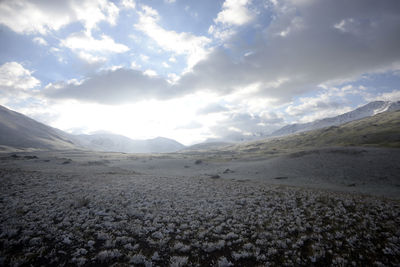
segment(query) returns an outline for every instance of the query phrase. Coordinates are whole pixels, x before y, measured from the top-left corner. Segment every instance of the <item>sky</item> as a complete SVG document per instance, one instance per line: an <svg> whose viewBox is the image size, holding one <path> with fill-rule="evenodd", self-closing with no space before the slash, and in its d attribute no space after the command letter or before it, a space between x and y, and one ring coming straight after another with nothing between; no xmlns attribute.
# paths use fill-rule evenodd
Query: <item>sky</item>
<svg viewBox="0 0 400 267"><path fill-rule="evenodd" d="M288 123L301 123L338 115L375 100L400 101L400 0L153 0L149 1L131 0L0 0L0 104L54 127L76 134L104 131L124 135L134 139L148 139L160 136L174 139L186 145L213 140L239 141L266 135Z"/></svg>

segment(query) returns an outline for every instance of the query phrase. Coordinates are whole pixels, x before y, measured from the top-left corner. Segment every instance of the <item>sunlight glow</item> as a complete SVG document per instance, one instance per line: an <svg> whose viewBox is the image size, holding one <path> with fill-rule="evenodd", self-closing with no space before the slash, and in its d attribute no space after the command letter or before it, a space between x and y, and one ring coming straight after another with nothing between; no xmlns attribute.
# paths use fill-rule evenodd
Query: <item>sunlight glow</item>
<svg viewBox="0 0 400 267"><path fill-rule="evenodd" d="M216 96L208 93L198 93L167 101L151 100L143 101L133 104L114 106L86 103L82 103L75 101L65 101L53 107L56 113L60 114L59 118L51 126L70 132L86 134L102 130L113 133L117 133L135 139L147 139L161 136L175 139L184 144L190 144L203 141L212 135L202 133L209 127L215 124L221 117L220 115L199 117L200 127L195 128L185 127L191 123L196 116L196 112L207 103L209 99ZM203 127L204 131L198 131L202 129Z"/></svg>

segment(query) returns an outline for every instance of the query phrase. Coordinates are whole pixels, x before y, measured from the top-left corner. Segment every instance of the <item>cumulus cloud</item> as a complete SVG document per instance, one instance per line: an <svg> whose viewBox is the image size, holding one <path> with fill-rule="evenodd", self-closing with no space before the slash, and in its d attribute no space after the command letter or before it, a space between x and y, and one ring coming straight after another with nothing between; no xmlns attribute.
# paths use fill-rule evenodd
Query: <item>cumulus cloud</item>
<svg viewBox="0 0 400 267"><path fill-rule="evenodd" d="M190 33L183 32L179 33L171 30L167 30L158 25L160 17L156 10L146 5L142 5L142 9L139 13L139 21L135 25L136 29L144 33L157 43L163 50L172 52L179 55L185 55L188 57L187 62L189 68L190 68L207 55L207 47L211 41L210 39L204 36L197 36Z"/></svg>
<svg viewBox="0 0 400 267"><path fill-rule="evenodd" d="M289 115L294 116L302 116L308 113L315 112L319 112L322 110L330 110L334 109L336 110L343 104L338 102L332 101L327 101L324 99L320 97L308 97L304 98L300 98L301 104L297 105L292 105L287 108L286 111Z"/></svg>
<svg viewBox="0 0 400 267"><path fill-rule="evenodd" d="M244 25L254 20L256 15L255 12L251 11L249 7L252 2L249 0L225 0L222 6L222 10L218 13L216 18L214 20L215 24L210 26L207 32L212 35L216 38L224 41L236 34L236 27Z"/></svg>
<svg viewBox="0 0 400 267"><path fill-rule="evenodd" d="M253 15L248 8L249 0L226 0L223 4L222 9L218 14L216 20L215 18L215 23L219 23L231 25L241 25L245 24L249 22L253 19Z"/></svg>
<svg viewBox="0 0 400 267"><path fill-rule="evenodd" d="M60 46L66 47L70 49L82 60L90 64L100 64L106 62L109 55L115 53L123 53L129 51L129 48L125 45L117 43L110 37L104 34L100 35L100 39L95 39L90 33L86 32L79 32L70 34L66 39L60 41Z"/></svg>
<svg viewBox="0 0 400 267"><path fill-rule="evenodd" d="M286 113L292 116L302 116L308 113L327 113L332 114L337 113L336 115L340 114L339 108L341 108L349 102L346 98L347 95L352 95L360 93L360 89L354 87L350 85L347 85L340 88L334 87L327 87L321 92L314 96L306 97L300 97L298 100L299 103L289 105L286 109Z"/></svg>
<svg viewBox="0 0 400 267"><path fill-rule="evenodd" d="M351 102L347 97L354 95L363 95L365 88L361 87L355 87L351 85L347 85L342 87L330 87L322 85L323 90L314 96L306 97L300 97L296 103L291 103L286 109L286 114L292 116L293 120L299 122L308 122L328 117L336 116L342 114L351 110Z"/></svg>
<svg viewBox="0 0 400 267"><path fill-rule="evenodd" d="M61 41L61 45L70 49L76 53L78 57L87 62L91 64L105 62L107 58L105 56L111 53L122 53L126 52L130 49L125 45L117 43L110 37L104 34L102 35L100 39L96 39L89 33L81 32L73 33L65 39Z"/></svg>
<svg viewBox="0 0 400 267"><path fill-rule="evenodd" d="M33 40L35 43L43 46L47 46L48 44L45 39L44 39L41 37L35 37Z"/></svg>
<svg viewBox="0 0 400 267"><path fill-rule="evenodd" d="M107 61L107 58L102 56L97 56L90 53L88 53L84 51L77 51L77 54L80 59L88 63L89 64L101 64Z"/></svg>
<svg viewBox="0 0 400 267"><path fill-rule="evenodd" d="M70 0L55 1L43 0L34 1L24 0L5 0L0 2L0 23L5 25L14 31L21 34L32 34L34 33L47 34L51 31L56 31L64 26L77 21L81 22L89 33L101 21L106 21L111 24L114 25L118 16L119 10L117 6L111 2L104 0L95 1L87 0L82 1Z"/></svg>
<svg viewBox="0 0 400 267"><path fill-rule="evenodd" d="M379 94L371 100L376 100L393 101L400 101L400 90L397 90L397 89L390 92L383 93Z"/></svg>
<svg viewBox="0 0 400 267"><path fill-rule="evenodd" d="M40 81L32 76L32 71L24 68L20 63L16 62L7 62L0 66L0 86L2 90L13 90L17 89L24 90L33 88L40 85Z"/></svg>
<svg viewBox="0 0 400 267"><path fill-rule="evenodd" d="M115 42L112 38L108 36L103 34L100 39L96 39L92 37L92 36L82 32L77 32L79 33L74 33L69 36L64 40L61 41L61 45L69 48L72 50L79 50L89 52L101 52L122 53L128 51L129 49L128 47L122 44L115 43Z"/></svg>
<svg viewBox="0 0 400 267"><path fill-rule="evenodd" d="M193 68L193 72L181 78L181 85L186 87L191 85L199 89L213 89L225 93L255 82L260 84L257 94L261 96L266 96L288 101L294 96L314 90L320 83L339 84L349 80L358 79L360 75L376 72L385 67L400 61L400 34L400 16L400 3L396 0L381 2L371 0L339 1L329 1L282 1L270 10L277 15L268 26L259 32L263 34L264 38L257 41L255 45L245 48L253 52L249 55L240 57L240 51L232 56L232 52L221 49L215 49L213 53ZM335 24L351 18L345 27L346 31L336 29Z"/></svg>
<svg viewBox="0 0 400 267"><path fill-rule="evenodd" d="M146 62L149 60L149 56L142 54L140 54L140 57L141 61Z"/></svg>
<svg viewBox="0 0 400 267"><path fill-rule="evenodd" d="M123 7L127 9L135 9L136 5L135 1L133 0L122 0L121 3L122 7Z"/></svg>
<svg viewBox="0 0 400 267"><path fill-rule="evenodd" d="M157 76L157 72L156 71L151 69L148 69L144 71L143 74L149 76L149 77L153 77Z"/></svg>
<svg viewBox="0 0 400 267"><path fill-rule="evenodd" d="M150 70L143 72L133 69L113 69L94 74L79 82L69 82L52 84L42 91L46 97L60 99L74 99L111 105L136 102L146 99L156 99L161 100L174 98L200 91L210 92L216 96L211 104L198 109L196 114L201 118L214 117L219 120L214 124L202 123L214 136L233 141L253 138L273 131L284 123L282 116L267 111L276 105L287 104L286 114L301 122L309 121L349 111L351 107L346 102L346 96L360 94L360 88L339 86L344 81L358 79L360 75L388 70L400 62L400 36L400 19L397 15L400 11L398 1L377 2L370 0L328 0L323 2L311 1L282 1L270 6L268 12L275 13L275 18L268 25L252 29L258 37L255 42L241 49L227 49L219 46L207 52L207 46L211 41L207 38L187 33L180 33L164 29L158 24L160 18L157 11L146 6L140 7L139 19L135 27L150 37L163 49L177 55L186 55L192 59L192 68L178 79L175 74L165 77ZM106 36L96 39L86 33L80 33L70 36L61 43L89 62L102 62L106 53L124 53L127 48L123 45L118 44ZM382 99L398 99L399 95L398 91L378 95ZM322 93L302 98L291 104L294 97L311 92L321 91L323 86ZM152 59L142 54L139 58L143 64ZM202 126L194 123L181 126L188 129ZM224 105L218 105L220 98L224 98ZM172 56L168 62L174 63L176 57ZM140 68L133 61L132 68ZM216 23L223 25L222 18ZM33 75L28 70L27 77ZM235 23L229 26L238 27ZM144 66L144 71L150 66ZM199 61L199 54L203 59ZM227 18L225 24L229 24Z"/></svg>
<svg viewBox="0 0 400 267"><path fill-rule="evenodd" d="M36 93L32 90L40 85L40 81L32 75L34 73L26 68L18 62L7 62L0 66L0 104L4 105L8 105L11 103L18 103L30 98Z"/></svg>
<svg viewBox="0 0 400 267"><path fill-rule="evenodd" d="M205 58L194 65L191 71L184 74L172 84L167 82L168 77L150 77L131 70L121 70L111 73L101 73L87 79L81 86L85 91L92 92L92 96L73 89L67 96L79 98L83 96L87 100L106 102L109 95L114 94L113 103L120 94L125 96L128 87L126 81L131 81L135 97L126 98L120 97L124 102L133 102L146 96L150 96L160 99L165 96L171 97L203 90L225 95L246 89L247 96L272 99L277 103L290 103L294 97L317 89L320 84L329 85L332 91L332 85L359 78L361 74L372 73L396 65L400 60L400 37L398 33L400 29L400 3L395 0L389 0L384 3L371 0L355 0L350 2L345 0L330 0L326 1L283 1L269 7L276 14L276 18L268 25L257 30L256 35L264 34L262 38L244 50L232 50L221 48L214 48ZM136 28L146 33L164 49L178 54L197 55L198 51L205 51L205 45L209 42L207 38L195 36L191 34L165 30L158 25L159 16L157 11L147 6L142 6ZM83 35L88 44L92 42L106 50L110 45L110 51L121 52L127 49L123 45L119 46L104 37L100 40L91 39ZM352 25L344 25L345 31L337 29L336 24L351 17ZM76 45L72 42L69 47L87 52L84 45ZM104 81L112 90L96 89L97 86L104 88L100 81ZM284 35L280 34L283 30L294 27L297 22L302 26L289 30ZM114 85L106 80L120 74L121 80L114 79ZM142 60L148 59L142 55Z"/></svg>
<svg viewBox="0 0 400 267"><path fill-rule="evenodd" d="M306 123L318 120L325 118L334 117L350 111L354 109L353 108L349 106L340 106L340 107L332 109L324 109L318 110L314 112L306 114L297 120L297 122L302 123Z"/></svg>

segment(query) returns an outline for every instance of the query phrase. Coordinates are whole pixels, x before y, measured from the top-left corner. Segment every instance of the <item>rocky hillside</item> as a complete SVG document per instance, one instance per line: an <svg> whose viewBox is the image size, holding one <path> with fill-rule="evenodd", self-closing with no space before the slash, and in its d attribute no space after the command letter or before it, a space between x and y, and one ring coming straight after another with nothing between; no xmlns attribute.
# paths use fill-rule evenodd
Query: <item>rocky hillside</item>
<svg viewBox="0 0 400 267"><path fill-rule="evenodd" d="M76 149L78 148L69 137L67 134L59 130L38 122L22 114L15 112L0 105L0 145L2 150L13 149L50 149L54 150L67 149Z"/></svg>
<svg viewBox="0 0 400 267"><path fill-rule="evenodd" d="M387 101L374 101L352 111L339 115L335 117L326 118L319 120L307 123L297 124L291 124L283 127L279 129L271 134L273 136L283 136L295 133L313 130L320 129L326 127L333 126L337 126L349 122L372 116L383 112L390 111L400 110L400 101L395 102Z"/></svg>

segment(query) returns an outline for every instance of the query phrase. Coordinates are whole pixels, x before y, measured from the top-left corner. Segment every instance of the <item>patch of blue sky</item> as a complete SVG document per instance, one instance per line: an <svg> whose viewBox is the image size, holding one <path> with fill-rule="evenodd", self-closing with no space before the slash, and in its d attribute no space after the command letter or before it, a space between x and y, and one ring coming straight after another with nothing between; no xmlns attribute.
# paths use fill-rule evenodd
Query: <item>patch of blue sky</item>
<svg viewBox="0 0 400 267"><path fill-rule="evenodd" d="M204 0L200 1L196 0L182 1L178 0L174 3L169 4L162 0L160 1L155 1L152 7L157 10L161 18L159 23L161 27L165 28L167 30L173 30L177 32L187 32L199 36L207 36L209 27L214 23L213 21L217 15L224 1L218 0Z"/></svg>

